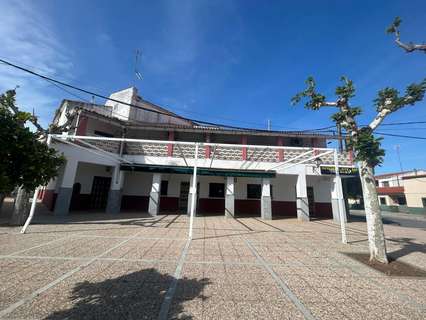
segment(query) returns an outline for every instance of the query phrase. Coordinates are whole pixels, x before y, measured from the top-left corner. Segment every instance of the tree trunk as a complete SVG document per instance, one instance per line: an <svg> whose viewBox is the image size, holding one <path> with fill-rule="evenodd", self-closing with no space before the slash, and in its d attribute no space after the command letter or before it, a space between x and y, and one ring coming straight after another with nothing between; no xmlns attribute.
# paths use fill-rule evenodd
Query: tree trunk
<svg viewBox="0 0 426 320"><path fill-rule="evenodd" d="M18 190L16 197L12 215L10 221L10 225L19 226L24 225L25 222L29 214L30 206L30 201L29 203L30 196L30 192L26 191L24 188L20 187Z"/></svg>
<svg viewBox="0 0 426 320"><path fill-rule="evenodd" d="M375 182L373 171L373 168L365 162L362 162L360 176L364 199L364 204L367 223L370 255L370 260L375 260L384 263L388 263L385 239L380 207Z"/></svg>

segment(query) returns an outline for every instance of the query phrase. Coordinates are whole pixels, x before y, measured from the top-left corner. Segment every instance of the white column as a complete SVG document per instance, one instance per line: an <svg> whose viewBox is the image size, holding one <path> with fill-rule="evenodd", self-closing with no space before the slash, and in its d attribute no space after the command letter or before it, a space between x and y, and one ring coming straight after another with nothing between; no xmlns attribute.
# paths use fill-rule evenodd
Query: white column
<svg viewBox="0 0 426 320"><path fill-rule="evenodd" d="M72 191L78 165L78 161L74 159L67 159L67 160L63 174L61 184L59 188L54 210L54 215L67 215L69 212L70 204L72 195Z"/></svg>
<svg viewBox="0 0 426 320"><path fill-rule="evenodd" d="M335 149L334 152L335 175L335 189L337 196L337 207L339 214L339 219L341 227L342 241L342 243L347 243L346 228L346 214L345 205L343 197L343 191L340 174L337 149Z"/></svg>
<svg viewBox="0 0 426 320"><path fill-rule="evenodd" d="M122 188L124 180L124 172L120 170L120 165L115 166L113 171L110 189L108 196L107 206L106 209L106 213L111 214L117 214L121 211L121 206Z"/></svg>
<svg viewBox="0 0 426 320"><path fill-rule="evenodd" d="M267 220L271 220L272 218L271 193L270 195L270 179L266 178L262 178L262 185L261 206L261 218Z"/></svg>
<svg viewBox="0 0 426 320"><path fill-rule="evenodd" d="M226 177L226 181L225 200L225 216L228 217L234 217L235 213L235 195L234 191L235 187L235 181L234 177Z"/></svg>
<svg viewBox="0 0 426 320"><path fill-rule="evenodd" d="M309 221L309 205L307 195L306 172L304 168L303 170L299 172L297 179L296 188L296 196L297 216L299 221Z"/></svg>
<svg viewBox="0 0 426 320"><path fill-rule="evenodd" d="M192 198L194 194L196 198L196 191L195 189L195 193L193 189L194 185L194 175L191 175L190 180L190 186L188 196L187 214L189 217L191 213L192 202ZM196 212L196 202L195 200L195 205L194 212Z"/></svg>
<svg viewBox="0 0 426 320"><path fill-rule="evenodd" d="M331 201L332 205L333 221L336 223L340 223L340 213L339 208L343 208L344 213L343 216L345 223L347 220L347 218L345 205L343 197L339 198L339 194L343 192L338 190L342 190L342 181L340 176L336 177L334 177L331 182Z"/></svg>
<svg viewBox="0 0 426 320"><path fill-rule="evenodd" d="M159 211L159 207L160 203L159 204L160 196L161 177L161 173L155 173L153 174L152 185L150 195L148 212L151 216L155 216L157 215Z"/></svg>

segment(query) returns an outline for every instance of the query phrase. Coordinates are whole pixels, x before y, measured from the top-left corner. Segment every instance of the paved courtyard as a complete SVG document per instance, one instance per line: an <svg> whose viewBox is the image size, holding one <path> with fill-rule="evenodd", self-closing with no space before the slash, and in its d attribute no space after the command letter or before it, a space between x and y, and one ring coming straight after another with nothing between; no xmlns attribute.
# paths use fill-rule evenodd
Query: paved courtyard
<svg viewBox="0 0 426 320"><path fill-rule="evenodd" d="M0 318L11 319L301 319L424 319L426 312L426 278L390 278L346 256L342 252L368 252L364 222L352 222L347 225L349 245L340 244L340 228L330 220L324 220L301 223L293 219L274 220L266 222L255 218L196 217L193 241L187 243L188 221L187 216L165 215L154 218L145 215L123 214L118 217L91 214L72 216L66 223L50 218L40 218L37 224L31 225L26 235L18 234L19 229L5 226L0 227ZM425 229L386 224L385 228L389 252L400 260L426 269Z"/></svg>

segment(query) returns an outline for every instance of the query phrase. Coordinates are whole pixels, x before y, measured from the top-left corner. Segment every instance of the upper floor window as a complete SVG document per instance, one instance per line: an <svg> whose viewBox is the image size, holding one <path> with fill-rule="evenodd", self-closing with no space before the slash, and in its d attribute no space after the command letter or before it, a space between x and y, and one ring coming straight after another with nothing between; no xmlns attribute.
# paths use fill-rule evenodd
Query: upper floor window
<svg viewBox="0 0 426 320"><path fill-rule="evenodd" d="M290 146L302 146L302 139L298 138L291 138L290 141Z"/></svg>
<svg viewBox="0 0 426 320"><path fill-rule="evenodd" d="M94 133L96 136L107 137L114 137L114 135L113 134L101 131L95 130Z"/></svg>
<svg viewBox="0 0 426 320"><path fill-rule="evenodd" d="M382 186L385 187L389 187L389 181L382 181Z"/></svg>

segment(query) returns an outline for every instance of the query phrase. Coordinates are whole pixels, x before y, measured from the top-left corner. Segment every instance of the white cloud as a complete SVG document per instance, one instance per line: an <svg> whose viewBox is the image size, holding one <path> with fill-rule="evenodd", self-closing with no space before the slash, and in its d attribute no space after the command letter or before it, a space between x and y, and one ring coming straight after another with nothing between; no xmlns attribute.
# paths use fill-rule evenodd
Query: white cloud
<svg viewBox="0 0 426 320"><path fill-rule="evenodd" d="M0 27L0 37L2 44L0 50L0 57L46 75L68 80L71 76L72 64L66 49L59 39L58 35L54 32L51 19L40 9L35 6L35 2L27 1L0 1L0 9L2 20ZM35 109L37 115L39 115L43 124L47 124L52 118L54 109L58 106L58 101L55 97L61 95L50 84L33 76L0 63L0 92L19 86L17 97L18 104L25 110Z"/></svg>

